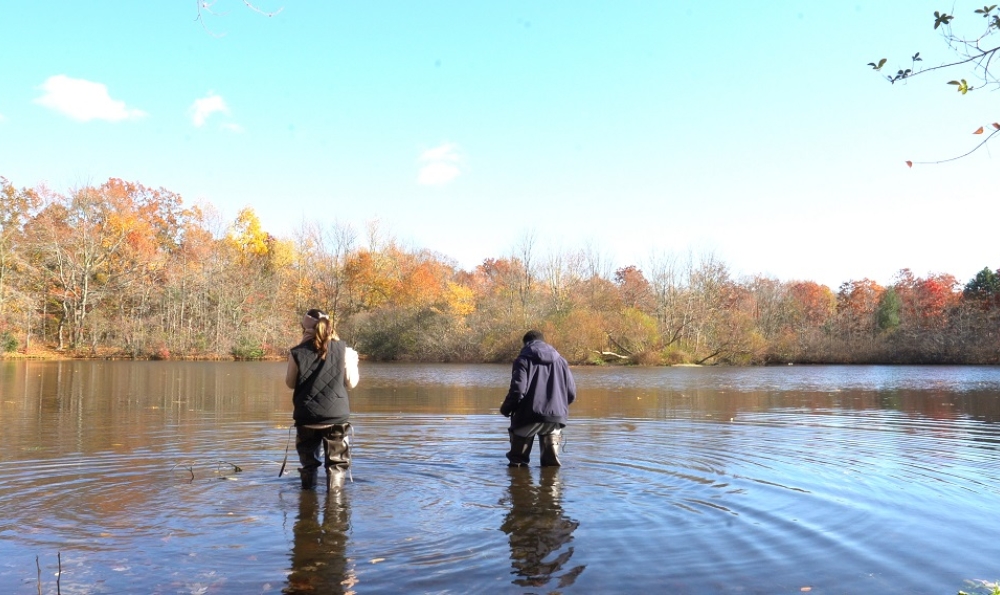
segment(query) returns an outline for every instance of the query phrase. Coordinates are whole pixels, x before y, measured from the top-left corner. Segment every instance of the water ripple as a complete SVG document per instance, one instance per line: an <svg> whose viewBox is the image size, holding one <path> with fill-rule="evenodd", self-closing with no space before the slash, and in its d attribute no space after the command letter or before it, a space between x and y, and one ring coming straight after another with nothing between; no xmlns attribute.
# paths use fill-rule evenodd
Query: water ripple
<svg viewBox="0 0 1000 595"><path fill-rule="evenodd" d="M456 392L431 387L428 399L460 399L453 409L435 411L425 400L406 408L403 388L374 404L374 392L356 394L353 480L335 495L298 489L294 448L290 450L289 475L277 477L289 435L286 400L253 399L254 416L213 409L192 397L182 406L148 407L137 402L125 408L130 424L115 423L110 413L83 415L87 402L59 403L78 425L63 423L47 442L36 443L41 416L26 406L4 430L0 477L0 591L36 593L35 556L39 556L47 592L52 592L56 552L63 553L63 593L157 592L323 592L332 584L360 593L427 593L620 592L733 593L816 592L956 592L970 578L988 578L995 571L996 509L1000 504L1000 425L988 420L996 394L892 394L892 390L936 390L931 376L903 379L894 371L876 375L893 407L873 406L871 395L826 389L782 394L738 392L742 382L758 390L778 381L777 370L755 379L712 370L725 392L711 395L683 384L702 371L678 372L670 389L646 386L629 393L620 386L646 374L580 372L597 404L576 410L565 435L564 467L554 472L537 468L537 445L531 469L507 470L505 420L494 413L496 395L467 392L478 383L493 384L498 371L490 367L488 383L457 368L444 372ZM980 390L985 381L974 372L962 385ZM808 376L787 376L790 382L808 386ZM941 382L954 386L946 370Z"/></svg>

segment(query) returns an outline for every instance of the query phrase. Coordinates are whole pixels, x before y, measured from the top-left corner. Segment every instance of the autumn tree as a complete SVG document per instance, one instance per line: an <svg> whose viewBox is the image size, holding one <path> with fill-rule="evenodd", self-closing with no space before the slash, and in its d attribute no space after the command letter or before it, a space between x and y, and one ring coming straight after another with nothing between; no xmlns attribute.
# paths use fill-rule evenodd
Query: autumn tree
<svg viewBox="0 0 1000 595"><path fill-rule="evenodd" d="M391 296L392 281L389 275L388 264L381 254L367 249L362 249L350 255L345 265L345 275L348 303L348 311L353 314L375 310L385 303Z"/></svg>
<svg viewBox="0 0 1000 595"><path fill-rule="evenodd" d="M440 361L449 361L465 350L459 348L468 332L464 317L476 308L467 300L463 300L461 287L454 283L454 266L438 255L426 250L398 250L394 253L395 285L390 313L396 316L409 339L410 349L413 353Z"/></svg>
<svg viewBox="0 0 1000 595"><path fill-rule="evenodd" d="M655 308L651 285L639 268L634 265L618 268L614 274L614 282L620 293L621 302L625 308L637 309L646 312L650 312Z"/></svg>
<svg viewBox="0 0 1000 595"><path fill-rule="evenodd" d="M470 319L474 334L483 345L484 352L490 357L504 358L508 356L509 345L519 332L523 334L523 326L524 315L519 291L522 283L523 265L512 258L486 258L474 271L476 283L480 289L479 307L476 312Z"/></svg>
<svg viewBox="0 0 1000 595"><path fill-rule="evenodd" d="M916 277L909 269L902 269L896 275L893 285L885 290L881 298L877 314L879 329L888 332L881 347L885 353L884 360L892 362L944 363L953 359L955 354L954 317L958 311L961 294L959 290L960 285L953 276L945 274L933 274L923 278Z"/></svg>
<svg viewBox="0 0 1000 595"><path fill-rule="evenodd" d="M729 280L718 286L719 293L712 298L715 302L705 324L699 326L703 348L698 351L697 363L722 362L737 364L763 363L765 355L765 343L756 325L754 296L745 285Z"/></svg>
<svg viewBox="0 0 1000 595"><path fill-rule="evenodd" d="M166 283L172 255L180 246L183 221L186 216L180 196L167 190L148 188L140 184L111 178L97 190L112 206L111 224L121 229L125 237L120 249L112 254L108 262L108 295L100 317L101 325L92 324L92 336L100 333L106 337L106 343L120 342L125 351L135 355L147 353L157 329L163 325L149 325L161 311L163 289Z"/></svg>
<svg viewBox="0 0 1000 595"><path fill-rule="evenodd" d="M829 352L829 345L831 325L836 308L836 296L828 286L811 281L794 281L785 284L785 297L782 314L784 327L771 350L776 358L806 362L822 361Z"/></svg>
<svg viewBox="0 0 1000 595"><path fill-rule="evenodd" d="M902 324L918 329L942 329L948 325L948 315L957 304L960 296L960 285L953 275L945 274L936 274L921 278L916 277L909 269L903 269L897 273L893 288L901 299L900 310Z"/></svg>
<svg viewBox="0 0 1000 595"><path fill-rule="evenodd" d="M751 357L766 362L786 362L794 360L797 353L796 345L797 337L792 322L794 314L794 303L789 284L774 278L761 275L754 275L742 281L747 293L747 307L752 318L754 327L752 342Z"/></svg>
<svg viewBox="0 0 1000 595"><path fill-rule="evenodd" d="M788 300L788 286L777 279L760 275L754 275L744 282L749 295L751 311L755 326L763 338L770 339L779 336L788 326L789 313Z"/></svg>
<svg viewBox="0 0 1000 595"><path fill-rule="evenodd" d="M836 297L836 314L832 323L842 344L840 354L830 354L835 358L846 363L862 360L866 361L873 356L878 328L878 318L877 314L881 298L886 289L870 279L846 281L839 287Z"/></svg>
<svg viewBox="0 0 1000 595"><path fill-rule="evenodd" d="M293 288L291 310L297 313L314 306L313 301L330 313L336 326L349 313L347 265L356 247L357 235L352 226L335 222L329 226L313 221L303 224L298 233L296 241L292 283Z"/></svg>
<svg viewBox="0 0 1000 595"><path fill-rule="evenodd" d="M544 286L543 293L544 299L548 302L545 307L547 311L556 315L564 315L572 308L573 298L571 287L578 284L582 278L581 269L582 255L578 252L569 252L561 251L552 251L544 257L539 266L538 271L539 282Z"/></svg>
<svg viewBox="0 0 1000 595"><path fill-rule="evenodd" d="M615 350L633 359L647 362L658 360L658 356L653 354L659 350L659 335L655 319L652 313L655 308L651 285L637 266L629 265L615 270L613 281L617 294L613 307L614 315L606 316L610 325L607 331L609 341Z"/></svg>
<svg viewBox="0 0 1000 595"><path fill-rule="evenodd" d="M800 331L824 326L835 312L836 306L836 297L829 287L810 281L797 281L791 283L788 289L791 299L790 310L790 322L796 330Z"/></svg>
<svg viewBox="0 0 1000 595"><path fill-rule="evenodd" d="M536 247L537 237L535 231L526 231L515 246L513 256L511 260L518 265L516 280L516 290L520 305L520 311L523 327L531 326L532 319L538 317L538 313L535 307L536 292L535 287Z"/></svg>
<svg viewBox="0 0 1000 595"><path fill-rule="evenodd" d="M161 302L158 316L162 322L157 328L158 337L152 337L153 343L147 347L159 357L170 357L171 353L204 354L214 350L216 343L216 307L214 275L219 269L216 265L220 260L219 253L222 247L211 228L214 215L202 207L193 207L185 210L185 215L180 222L180 243L170 254L160 298Z"/></svg>
<svg viewBox="0 0 1000 595"><path fill-rule="evenodd" d="M0 185L0 332L15 328L27 338L36 332L61 347L100 349L136 357L278 354L298 338L294 320L305 307L319 306L334 314L340 334L372 358L435 361L509 361L519 347L519 339L529 325L542 329L572 362L747 364L789 362L901 363L906 362L1000 363L1000 272L985 268L963 286L947 273L917 277L904 268L885 289L869 279L844 283L837 292L811 281L784 282L757 274L734 279L727 265L710 254L697 258L657 257L641 265L615 266L595 245L546 256L536 253L530 236L506 257L488 258L472 270L461 270L445 255L399 245L374 222L360 243L350 226L305 224L293 242L272 236L249 207L227 223L208 205L186 208L177 194L113 178L102 185L76 189L66 197L46 190L18 190L4 180Z"/></svg>
<svg viewBox="0 0 1000 595"><path fill-rule="evenodd" d="M88 317L108 294L112 260L122 248L130 230L120 223L122 214L118 210L129 205L116 204L99 188L85 187L77 190L67 197L56 195L49 196L46 205L29 224L35 240L36 255L42 268L49 272L52 285L48 295L59 306L58 327L59 348L63 349L67 346L64 330L69 332L69 347L80 347L87 331Z"/></svg>
<svg viewBox="0 0 1000 595"><path fill-rule="evenodd" d="M654 256L647 267L651 270L650 284L654 302L654 314L660 334L662 347L679 346L681 340L688 332L695 319L694 313L695 307L693 294L686 289L691 267L690 259L686 265L676 254Z"/></svg>
<svg viewBox="0 0 1000 595"><path fill-rule="evenodd" d="M975 363L986 363L991 364L1000 363L1000 351L997 347L1000 340L1000 268L995 271L985 267L966 283L962 291L962 303L953 321L957 341L963 357Z"/></svg>
<svg viewBox="0 0 1000 595"><path fill-rule="evenodd" d="M587 281L594 272L591 259L586 250L560 250L551 251L541 257L536 271L537 279L537 311L542 319L541 328L565 357L574 362L601 361L600 353L607 342L607 315L595 310L587 295L595 286Z"/></svg>
<svg viewBox="0 0 1000 595"><path fill-rule="evenodd" d="M222 244L224 261L216 279L223 282L218 284L215 292L218 299L217 345L228 343L243 357L259 357L277 335L275 329L279 321L287 320L280 313L280 297L275 290L277 280L285 273L293 258L293 249L288 241L278 239L265 231L254 210L248 206L239 212L227 232Z"/></svg>
<svg viewBox="0 0 1000 595"><path fill-rule="evenodd" d="M722 330L728 325L722 321L726 304L731 300L732 281L728 266L711 254L706 254L697 263L693 262L689 263L687 286L691 293L692 313L691 331L689 341L693 339L693 350L699 363L703 363L726 352L731 338Z"/></svg>
<svg viewBox="0 0 1000 595"><path fill-rule="evenodd" d="M0 332L8 327L8 317L11 313L11 301L17 302L17 310L24 310L26 306L24 297L11 282L12 275L25 270L27 263L22 250L17 246L23 237L23 229L39 202L39 197L34 191L27 189L17 190L5 177L0 177Z"/></svg>

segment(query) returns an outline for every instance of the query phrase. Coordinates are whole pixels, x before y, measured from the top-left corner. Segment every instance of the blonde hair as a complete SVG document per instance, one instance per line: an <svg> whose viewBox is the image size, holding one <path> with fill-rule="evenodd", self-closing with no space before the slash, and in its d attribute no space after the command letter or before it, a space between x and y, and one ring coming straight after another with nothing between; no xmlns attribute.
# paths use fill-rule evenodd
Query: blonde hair
<svg viewBox="0 0 1000 595"><path fill-rule="evenodd" d="M331 340L339 340L339 337L335 329L332 321L327 314L320 310L316 309L311 309L306 312L306 317L316 320L313 327L315 332L313 339L313 345L320 357L325 359L327 351L327 346Z"/></svg>

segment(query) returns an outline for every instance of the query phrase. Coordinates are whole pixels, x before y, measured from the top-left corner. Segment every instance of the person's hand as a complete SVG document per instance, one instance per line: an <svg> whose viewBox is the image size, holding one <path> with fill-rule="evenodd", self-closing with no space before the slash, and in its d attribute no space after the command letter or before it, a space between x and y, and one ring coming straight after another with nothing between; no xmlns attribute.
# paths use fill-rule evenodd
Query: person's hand
<svg viewBox="0 0 1000 595"><path fill-rule="evenodd" d="M509 406L511 401L505 399L505 401L501 404L500 409L500 413L505 417L510 417L513 411L513 407Z"/></svg>
<svg viewBox="0 0 1000 595"><path fill-rule="evenodd" d="M347 364L357 366L359 362L359 355L357 351L351 348L347 348L345 351L345 359Z"/></svg>

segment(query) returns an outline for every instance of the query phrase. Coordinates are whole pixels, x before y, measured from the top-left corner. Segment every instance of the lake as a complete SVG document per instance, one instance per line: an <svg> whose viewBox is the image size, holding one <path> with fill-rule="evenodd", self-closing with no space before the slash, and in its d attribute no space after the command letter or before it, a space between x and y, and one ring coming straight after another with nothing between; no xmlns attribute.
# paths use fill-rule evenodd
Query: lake
<svg viewBox="0 0 1000 595"><path fill-rule="evenodd" d="M284 362L0 361L0 593L234 593L698 593L926 594L986 593L983 581L1000 580L1000 368L795 366L762 368L574 368L580 396L572 408L560 469L540 469L536 444L530 469L506 468L506 419L496 413L509 381L509 367L498 365L361 364L361 383L353 392L353 479L340 492L300 491L293 445L288 473L278 477L289 434L290 392L283 384Z"/></svg>

